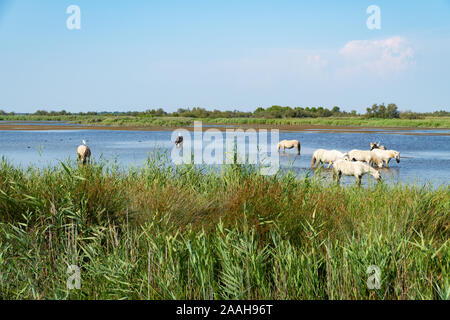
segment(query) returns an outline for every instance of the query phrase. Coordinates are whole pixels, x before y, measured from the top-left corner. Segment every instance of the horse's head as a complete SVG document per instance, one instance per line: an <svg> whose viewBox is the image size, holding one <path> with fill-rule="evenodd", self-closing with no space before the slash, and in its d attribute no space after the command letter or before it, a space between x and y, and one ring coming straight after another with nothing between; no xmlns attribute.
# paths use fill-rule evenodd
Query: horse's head
<svg viewBox="0 0 450 320"><path fill-rule="evenodd" d="M378 147L377 143L376 142L372 142L370 143L370 147L371 149L369 150L372 150Z"/></svg>
<svg viewBox="0 0 450 320"><path fill-rule="evenodd" d="M374 178L378 181L382 180L381 179L381 176L379 172L380 171L374 170L373 174L372 174Z"/></svg>
<svg viewBox="0 0 450 320"><path fill-rule="evenodd" d="M400 163L400 153L396 151L394 151L394 156L396 160L397 163Z"/></svg>
<svg viewBox="0 0 450 320"><path fill-rule="evenodd" d="M346 153L340 158L346 161L350 161L350 157L348 153Z"/></svg>

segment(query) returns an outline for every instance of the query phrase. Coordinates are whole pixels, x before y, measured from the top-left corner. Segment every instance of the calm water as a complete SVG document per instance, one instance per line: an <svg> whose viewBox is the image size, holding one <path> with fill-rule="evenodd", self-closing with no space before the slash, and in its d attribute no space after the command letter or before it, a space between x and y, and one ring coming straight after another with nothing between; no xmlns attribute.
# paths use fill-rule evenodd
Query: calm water
<svg viewBox="0 0 450 320"><path fill-rule="evenodd" d="M313 152L318 148L335 149L345 152L355 149L369 149L370 141L380 141L389 148L401 151L401 161L398 165L393 159L390 163L391 169L381 169L382 177L389 181L400 181L404 183L412 183L416 182L420 184L431 183L435 186L447 184L450 179L450 136L428 136L397 134L383 134L375 129L368 133L326 133L319 130L312 132L280 132L280 139L296 139L301 141L302 147L301 157L296 156L296 151L289 151L279 159L282 167L292 167L300 174L310 171L310 163ZM155 147L172 150L173 144L170 140L172 132L168 131L155 132L147 131L77 130L73 130L19 131L0 131L0 154L16 165L25 167L31 165L42 167L70 158L75 159L76 149L83 139L87 140L95 159L104 158L112 161L117 160L121 166L142 166L149 155ZM352 181L349 177L345 177L344 182ZM450 132L448 130L432 132ZM363 181L368 181L366 176Z"/></svg>

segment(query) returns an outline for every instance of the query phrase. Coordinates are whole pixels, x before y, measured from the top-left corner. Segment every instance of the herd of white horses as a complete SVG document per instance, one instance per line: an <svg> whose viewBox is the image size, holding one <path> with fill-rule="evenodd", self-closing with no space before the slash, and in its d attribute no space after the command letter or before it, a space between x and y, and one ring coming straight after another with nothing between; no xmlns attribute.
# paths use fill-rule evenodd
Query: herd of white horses
<svg viewBox="0 0 450 320"><path fill-rule="evenodd" d="M319 164L328 164L328 168L333 167L333 179L335 179L339 182L342 175L353 176L355 177L358 184L360 184L363 175L368 173L374 177L377 181L381 181L381 176L378 170L377 170L371 166L374 166L381 169L384 166L389 169L389 163L391 159L395 159L399 164L400 160L400 152L393 150L388 150L379 143L373 142L370 145L370 150L361 150L355 149L345 153L335 150L318 149L313 154L311 163L311 167L315 168L319 166ZM295 140L283 140L277 146L279 153L282 147L284 153L286 149L291 149L296 148L298 152L297 154L300 155L301 146L299 141Z"/></svg>
<svg viewBox="0 0 450 320"><path fill-rule="evenodd" d="M355 149L345 153L335 150L331 150L319 149L314 152L312 157L311 166L313 168L317 167L321 164L328 164L328 169L333 167L333 178L339 182L342 175L354 176L356 179L359 185L364 174L371 174L378 182L381 178L380 172L372 167L383 168L383 166L389 169L389 163L391 159L395 159L399 164L400 160L400 152L393 150L388 150L379 143L372 142L370 145L370 150L361 150ZM91 158L91 151L84 139L82 144L77 149L77 160L85 164ZM298 155L300 155L301 145L299 141L295 140L282 140L277 146L279 153L282 147L284 153L286 149L296 149ZM175 144L177 145L183 142L180 135Z"/></svg>

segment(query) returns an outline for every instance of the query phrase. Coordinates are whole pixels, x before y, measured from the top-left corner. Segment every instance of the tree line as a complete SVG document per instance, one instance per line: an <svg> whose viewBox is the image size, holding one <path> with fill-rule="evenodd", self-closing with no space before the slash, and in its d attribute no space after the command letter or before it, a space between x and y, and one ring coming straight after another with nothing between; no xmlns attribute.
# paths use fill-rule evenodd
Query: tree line
<svg viewBox="0 0 450 320"><path fill-rule="evenodd" d="M170 113L165 111L161 108L142 111L114 112L86 112L72 113L65 110L59 111L54 111L38 110L34 113L28 114L39 116L66 116L70 115L79 116L94 116L109 115L124 116L147 117L179 117L202 118L265 118L269 119L282 118L311 118L334 117L356 117L386 119L396 119L400 118L411 119L421 119L427 116L441 117L446 116L450 116L450 112L443 110L425 113L420 113L409 111L400 111L395 103L391 103L386 106L383 102L382 104L374 104L370 107L366 108L366 112L361 114L354 110L349 112L342 110L337 105L330 109L322 107L294 107L274 105L270 107L266 108L259 107L252 112L245 112L237 110L229 111L213 110L209 110L200 107L188 108L180 108L176 111ZM0 115L14 115L13 111L10 114L0 109Z"/></svg>

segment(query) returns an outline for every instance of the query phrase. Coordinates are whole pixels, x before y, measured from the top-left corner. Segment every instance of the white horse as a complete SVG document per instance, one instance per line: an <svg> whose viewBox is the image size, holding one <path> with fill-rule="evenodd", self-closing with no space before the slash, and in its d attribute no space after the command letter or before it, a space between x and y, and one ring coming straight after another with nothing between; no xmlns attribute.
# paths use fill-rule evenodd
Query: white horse
<svg viewBox="0 0 450 320"><path fill-rule="evenodd" d="M314 152L314 153L312 157L311 166L312 168L316 167L321 163L328 163L328 168L330 168L333 163L339 159L342 159L348 157L348 155L336 150L331 150L319 149Z"/></svg>
<svg viewBox="0 0 450 320"><path fill-rule="evenodd" d="M389 168L389 162L391 159L395 159L397 163L400 163L400 152L399 152L395 150L387 150L375 149L371 152L374 152L385 164L386 168Z"/></svg>
<svg viewBox="0 0 450 320"><path fill-rule="evenodd" d="M380 181L381 177L379 172L367 164L359 161L355 162L346 160L345 159L341 159L336 161L333 165L333 179L337 178L338 184L342 174L349 176L354 176L358 184L361 184L361 179L364 174L368 173L374 177L378 181Z"/></svg>
<svg viewBox="0 0 450 320"><path fill-rule="evenodd" d="M90 162L91 152L90 148L86 145L86 141L84 139L82 142L83 144L78 147L77 150L77 158L78 162L80 159L82 162L82 164L86 164L87 160L89 160Z"/></svg>
<svg viewBox="0 0 450 320"><path fill-rule="evenodd" d="M297 154L300 155L301 147L301 145L299 141L297 140L282 140L282 141L278 143L277 148L279 153L281 147L283 147L283 152L285 152L285 149L291 149L296 148L298 152Z"/></svg>
<svg viewBox="0 0 450 320"><path fill-rule="evenodd" d="M374 163L380 168L384 167L383 166L383 162L374 151L361 150L353 149L355 150L351 150L348 154L350 160L356 161L360 161L365 162L371 165Z"/></svg>

